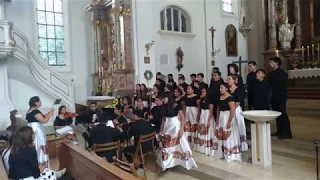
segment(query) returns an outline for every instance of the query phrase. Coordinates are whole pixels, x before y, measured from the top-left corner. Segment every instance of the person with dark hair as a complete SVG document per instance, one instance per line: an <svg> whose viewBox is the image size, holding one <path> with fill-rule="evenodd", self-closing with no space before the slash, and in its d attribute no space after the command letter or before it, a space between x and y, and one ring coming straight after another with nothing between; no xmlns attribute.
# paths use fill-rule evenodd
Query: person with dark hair
<svg viewBox="0 0 320 180"><path fill-rule="evenodd" d="M38 163L37 157L37 153L33 144L35 136L35 133L31 127L25 126L17 130L16 132L10 148L9 163L9 173L8 177L11 179L41 179L54 180L61 177L65 172L66 170L64 169L56 173L52 170L48 169L46 165L42 163Z"/></svg>
<svg viewBox="0 0 320 180"><path fill-rule="evenodd" d="M144 118L148 116L147 115L149 111L149 110L144 104L141 98L138 98L137 105L135 108L136 111L138 109L143 111L144 113L144 117L143 115Z"/></svg>
<svg viewBox="0 0 320 180"><path fill-rule="evenodd" d="M243 97L243 101L241 103L240 101L240 106L241 106L243 110L245 106L244 103L245 95L246 97L245 89L242 76L238 74L239 70L239 67L235 64L228 64L228 76L233 75L237 75L236 86L238 87L242 97Z"/></svg>
<svg viewBox="0 0 320 180"><path fill-rule="evenodd" d="M184 75L182 74L178 74L178 80L180 77L184 77Z"/></svg>
<svg viewBox="0 0 320 180"><path fill-rule="evenodd" d="M212 73L216 72L220 72L219 67L213 67L212 69Z"/></svg>
<svg viewBox="0 0 320 180"><path fill-rule="evenodd" d="M200 104L201 111L199 124L197 134L197 139L195 142L195 146L194 150L195 150L206 155L213 156L215 151L211 151L211 143L214 138L215 122L214 123L213 110L213 106L210 106L210 104L208 96L208 89L206 88L201 89Z"/></svg>
<svg viewBox="0 0 320 180"><path fill-rule="evenodd" d="M290 122L286 111L287 91L287 85L288 77L285 71L280 68L281 64L282 63L280 58L278 57L273 57L271 58L270 59L269 64L272 69L273 70L269 72L268 76L268 80L271 86L272 92L271 104L272 110L281 112L282 114L276 119L277 127L277 132L276 132L271 135L275 136L278 136L279 139L288 139L292 138L292 136L290 126Z"/></svg>
<svg viewBox="0 0 320 180"><path fill-rule="evenodd" d="M218 107L220 96L220 85L224 83L223 79L221 77L221 72L217 71L214 71L212 74L212 78L210 83L209 92L208 91L209 95L210 106L213 106L213 113L214 117L216 117L217 105Z"/></svg>
<svg viewBox="0 0 320 180"><path fill-rule="evenodd" d="M253 89L254 98L253 107L254 110L269 110L270 108L270 103L272 95L272 90L269 82L265 80L265 71L262 69L258 69L256 72L256 77L257 81L254 86Z"/></svg>
<svg viewBox="0 0 320 180"><path fill-rule="evenodd" d="M170 91L173 91L176 87L177 86L174 80L173 79L169 79L167 85L169 87Z"/></svg>
<svg viewBox="0 0 320 180"><path fill-rule="evenodd" d="M98 124L93 127L92 128L89 133L90 134L89 139L92 144L101 144L115 142L124 138L122 133L116 129L111 127L107 126L108 121L112 121L112 119L108 114L104 113L100 116L99 120L99 124ZM113 156L116 156L116 151L114 150L110 151L97 152L97 155L101 157L105 157L106 158L108 162L113 162ZM119 153L120 157L121 160L121 153Z"/></svg>
<svg viewBox="0 0 320 180"><path fill-rule="evenodd" d="M147 135L152 133L155 132L155 128L151 125L151 123L145 120L144 117L144 113L142 110L138 109L137 109L133 111L135 123L132 123L131 127L130 127L126 136L126 138L127 140L132 138L133 136L134 138L134 145L125 147L123 150L124 155L129 162L132 163L133 161L132 156L129 155L129 152L130 153L134 154L136 151L138 143L140 136ZM153 145L151 141L149 141L142 144L142 152L145 153L152 151L154 148L154 143Z"/></svg>
<svg viewBox="0 0 320 180"><path fill-rule="evenodd" d="M240 136L240 141L241 145L240 150L243 152L248 150L247 138L246 133L246 127L245 123L244 118L241 113L242 111L241 102L244 101L244 97L243 97L239 87L237 87L236 82L236 81L238 77L237 75L229 75L227 79L227 82L229 86L229 92L231 96L232 94L235 104L236 104L235 109L235 113L234 115L237 125Z"/></svg>
<svg viewBox="0 0 320 180"><path fill-rule="evenodd" d="M178 87L174 90L175 103L176 102L179 106L180 104L183 110L184 113L185 111L185 107L186 109L185 102L185 97L186 97L184 92L182 88L180 87L182 86Z"/></svg>
<svg viewBox="0 0 320 180"><path fill-rule="evenodd" d="M163 145L163 148L157 156L157 163L162 169L159 175L161 175L168 169L180 165L189 170L193 168L197 168L196 162L192 157L192 151L188 142L184 134L184 114L181 105L177 104L169 93L165 93L163 99L165 111L164 116L162 122L160 130L160 135L162 136L161 140ZM176 154L181 154L184 156L176 156Z"/></svg>
<svg viewBox="0 0 320 180"><path fill-rule="evenodd" d="M164 108L163 107L163 103L162 98L161 96L157 96L155 99L155 105L151 110L151 112L149 116L148 117L150 123L154 125L154 129L155 128L157 133L159 133L161 125Z"/></svg>
<svg viewBox="0 0 320 180"><path fill-rule="evenodd" d="M132 103L129 96L124 96L122 99L122 105L124 108L124 110L123 115L128 119L132 119L133 117L132 110L133 108Z"/></svg>
<svg viewBox="0 0 320 180"><path fill-rule="evenodd" d="M203 83L204 75L203 73L198 73L196 79L200 84L198 85L200 86L199 89L200 92L202 88L204 88L208 89L208 84L204 82Z"/></svg>
<svg viewBox="0 0 320 180"><path fill-rule="evenodd" d="M194 86L194 83L197 79L196 73L195 75L194 73L190 75L191 84L190 85Z"/></svg>
<svg viewBox="0 0 320 180"><path fill-rule="evenodd" d="M151 109L155 106L157 105L155 103L156 97L160 96L159 91L159 85L155 84L153 87L152 91L151 104Z"/></svg>
<svg viewBox="0 0 320 180"><path fill-rule="evenodd" d="M187 95L185 99L186 108L185 115L185 125L184 134L189 142L191 148L193 149L194 145L194 142L196 137L196 133L200 116L200 101L199 97L194 91L194 87L190 85L189 84L187 91Z"/></svg>
<svg viewBox="0 0 320 180"><path fill-rule="evenodd" d="M149 96L148 95L148 89L145 84L141 84L141 88L140 86L141 90L140 88L141 94L141 98L143 102L143 105L146 107L148 107Z"/></svg>
<svg viewBox="0 0 320 180"><path fill-rule="evenodd" d="M133 93L133 98L132 102L135 107L137 103L137 98L140 98L141 96L141 85L140 84L136 84L136 87L134 95Z"/></svg>
<svg viewBox="0 0 320 180"><path fill-rule="evenodd" d="M114 123L115 127L119 129L124 128L123 130L125 133L127 129L125 127L122 126L128 124L128 122L124 115L123 116L124 111L124 107L120 104L117 104L114 109L114 112L117 117L117 118L113 120L113 125Z"/></svg>
<svg viewBox="0 0 320 180"><path fill-rule="evenodd" d="M196 80L197 81L193 82L194 92L196 94L200 97L201 96L200 83L200 82Z"/></svg>
<svg viewBox="0 0 320 180"><path fill-rule="evenodd" d="M163 81L161 72L158 72L156 75L156 80L160 82L159 83L158 85L160 86L160 92L163 93L164 91L163 92L165 85L166 87L166 84L164 80Z"/></svg>
<svg viewBox="0 0 320 180"><path fill-rule="evenodd" d="M257 82L256 75L257 71L256 66L256 62L254 61L249 61L248 66L249 74L247 76L247 82L246 80L247 87L248 103L248 109L251 110L253 109L253 103L255 102L254 97L255 97L254 92L254 87Z"/></svg>
<svg viewBox="0 0 320 180"><path fill-rule="evenodd" d="M183 87L185 90L186 92L186 90L188 86L189 85L185 82L185 78L186 77L182 76L180 77L179 77L178 81L179 85Z"/></svg>
<svg viewBox="0 0 320 180"><path fill-rule="evenodd" d="M51 109L48 113L44 115L39 109L42 105L42 103L39 97L37 96L33 96L35 97L31 97L29 101L29 105L30 109L28 111L26 115L26 119L28 122L28 126L32 127L34 134L35 132L34 142L33 142L37 153L38 163L43 165L48 168L50 167L48 152L48 148L47 144L46 135L43 126L43 124L47 123L53 115L55 109Z"/></svg>
<svg viewBox="0 0 320 180"><path fill-rule="evenodd" d="M214 158L224 159L228 162L237 161L241 161L242 154L240 148L241 147L240 142L240 136L235 118L235 102L233 97L228 91L229 85L225 83L220 85L220 91L221 95L217 112L216 129L215 138L213 141L213 145L212 149L214 150Z"/></svg>
<svg viewBox="0 0 320 180"><path fill-rule="evenodd" d="M72 124L73 123L73 119L70 117L66 117L65 115L67 114L66 107L62 105L61 107L60 105L58 112L58 116L56 116L56 118L54 122L54 126L67 126Z"/></svg>
<svg viewBox="0 0 320 180"><path fill-rule="evenodd" d="M9 167L10 169L9 162L10 150L13 140L15 134L12 134L9 138L8 142L8 146L3 152L1 157L2 161L3 164L6 171L7 175L9 174Z"/></svg>
<svg viewBox="0 0 320 180"><path fill-rule="evenodd" d="M102 112L101 111L96 108L98 108L97 106L97 102L91 102L90 105L88 113L89 118L91 122L89 123L93 123L97 122L99 117Z"/></svg>
<svg viewBox="0 0 320 180"><path fill-rule="evenodd" d="M171 79L173 79L173 75L172 74L168 74L167 77L168 81Z"/></svg>

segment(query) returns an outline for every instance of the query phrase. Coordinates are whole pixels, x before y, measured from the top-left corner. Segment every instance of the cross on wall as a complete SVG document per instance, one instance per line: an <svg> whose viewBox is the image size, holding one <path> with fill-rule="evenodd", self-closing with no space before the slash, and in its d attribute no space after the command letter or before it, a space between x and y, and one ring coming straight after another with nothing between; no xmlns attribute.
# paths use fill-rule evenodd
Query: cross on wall
<svg viewBox="0 0 320 180"><path fill-rule="evenodd" d="M242 72L241 74L242 69L242 65L243 63L247 63L250 61L246 60L242 60L242 56L240 56L239 59L239 61L234 61L231 63L236 64L237 64L239 68L239 75L242 76Z"/></svg>

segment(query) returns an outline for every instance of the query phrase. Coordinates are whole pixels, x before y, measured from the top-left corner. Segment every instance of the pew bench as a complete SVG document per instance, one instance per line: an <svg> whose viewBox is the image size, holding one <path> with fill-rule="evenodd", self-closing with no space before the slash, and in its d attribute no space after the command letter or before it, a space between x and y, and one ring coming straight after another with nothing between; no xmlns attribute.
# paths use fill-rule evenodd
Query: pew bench
<svg viewBox="0 0 320 180"><path fill-rule="evenodd" d="M78 180L86 180L90 179L94 180L140 180L131 174L127 172L120 169L112 164L101 158L92 154L84 149L80 146L75 145L69 142L63 142L57 146L59 165L59 169L66 168L67 170L67 174Z"/></svg>

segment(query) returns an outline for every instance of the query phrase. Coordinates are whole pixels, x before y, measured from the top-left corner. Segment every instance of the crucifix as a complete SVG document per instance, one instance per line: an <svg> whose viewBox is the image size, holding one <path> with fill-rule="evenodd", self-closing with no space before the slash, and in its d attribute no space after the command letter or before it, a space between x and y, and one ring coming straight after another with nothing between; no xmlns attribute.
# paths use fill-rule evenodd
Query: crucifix
<svg viewBox="0 0 320 180"><path fill-rule="evenodd" d="M212 53L214 50L214 33L216 30L213 26L208 30L211 32L212 42L211 41L212 45Z"/></svg>
<svg viewBox="0 0 320 180"><path fill-rule="evenodd" d="M240 55L239 60L240 61L234 61L231 63L236 64L237 64L239 68L239 75L242 76L241 72L242 68L242 64L244 63L248 63L248 61L246 60L242 60L242 58Z"/></svg>

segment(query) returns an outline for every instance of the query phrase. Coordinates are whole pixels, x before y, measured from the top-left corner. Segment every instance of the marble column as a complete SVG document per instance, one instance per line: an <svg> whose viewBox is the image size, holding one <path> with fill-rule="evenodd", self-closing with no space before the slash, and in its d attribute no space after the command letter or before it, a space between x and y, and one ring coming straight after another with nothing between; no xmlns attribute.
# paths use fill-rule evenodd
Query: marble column
<svg viewBox="0 0 320 180"><path fill-rule="evenodd" d="M277 39L276 24L275 15L276 17L275 11L275 7L274 0L268 0L268 15L269 25L268 23L269 31L269 50L273 50L273 49L277 48Z"/></svg>
<svg viewBox="0 0 320 180"><path fill-rule="evenodd" d="M301 48L302 44L302 26L301 9L301 4L300 0L294 0L294 14L296 23L295 32L295 48L297 49Z"/></svg>

